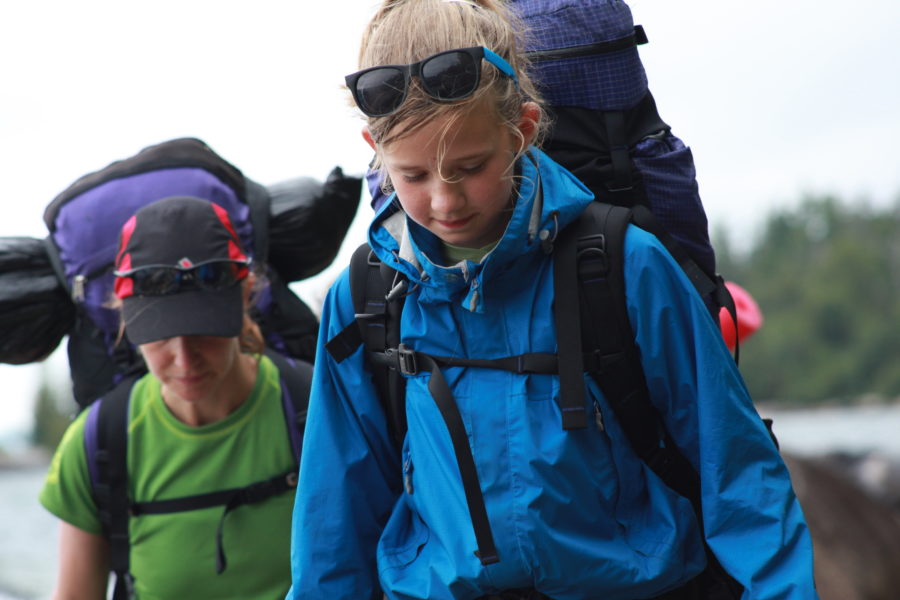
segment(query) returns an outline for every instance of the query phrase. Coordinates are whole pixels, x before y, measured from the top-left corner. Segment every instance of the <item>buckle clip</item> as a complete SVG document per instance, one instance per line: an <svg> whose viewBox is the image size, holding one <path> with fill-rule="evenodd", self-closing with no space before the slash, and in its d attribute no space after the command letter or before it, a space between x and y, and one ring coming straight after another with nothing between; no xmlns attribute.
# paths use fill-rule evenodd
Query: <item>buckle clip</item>
<svg viewBox="0 0 900 600"><path fill-rule="evenodd" d="M401 342L396 349L397 355L397 365L401 374L408 375L414 375L418 373L417 363L415 355L415 351L409 348Z"/></svg>

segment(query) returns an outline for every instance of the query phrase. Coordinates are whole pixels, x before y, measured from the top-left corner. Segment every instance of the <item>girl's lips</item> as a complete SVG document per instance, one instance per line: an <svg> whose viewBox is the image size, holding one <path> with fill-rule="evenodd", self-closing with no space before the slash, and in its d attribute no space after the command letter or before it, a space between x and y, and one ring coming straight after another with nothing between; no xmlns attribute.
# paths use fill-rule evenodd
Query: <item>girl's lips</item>
<svg viewBox="0 0 900 600"><path fill-rule="evenodd" d="M472 217L471 216L461 219L447 221L443 220L435 220L441 226L448 229L455 229L463 227L471 221Z"/></svg>

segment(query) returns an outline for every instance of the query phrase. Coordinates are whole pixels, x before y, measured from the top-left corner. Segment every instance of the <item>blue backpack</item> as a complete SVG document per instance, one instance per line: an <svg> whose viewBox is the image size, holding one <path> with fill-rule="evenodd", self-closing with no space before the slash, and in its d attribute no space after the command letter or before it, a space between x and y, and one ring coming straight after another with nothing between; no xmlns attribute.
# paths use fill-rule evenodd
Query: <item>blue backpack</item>
<svg viewBox="0 0 900 600"><path fill-rule="evenodd" d="M121 335L118 313L107 306L112 294L114 260L119 232L127 219L143 205L168 196L194 196L215 202L226 209L245 248L257 265L262 265L269 284L256 299L252 312L269 347L287 356L312 362L319 322L309 307L288 287L288 283L315 275L332 262L355 214L361 189L361 179L346 176L336 167L323 184L306 177L267 187L255 182L197 138L181 138L159 143L78 179L56 197L45 209L44 220L50 232L45 245L49 261L75 308L67 313L68 354L75 399L80 406L86 406L129 375L142 373L145 368L134 347Z"/></svg>

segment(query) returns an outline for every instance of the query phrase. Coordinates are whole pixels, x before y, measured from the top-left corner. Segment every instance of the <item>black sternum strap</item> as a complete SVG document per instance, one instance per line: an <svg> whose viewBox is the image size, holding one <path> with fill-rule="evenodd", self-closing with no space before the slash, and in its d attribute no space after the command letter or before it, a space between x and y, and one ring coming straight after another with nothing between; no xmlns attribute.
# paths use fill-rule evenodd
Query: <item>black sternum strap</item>
<svg viewBox="0 0 900 600"><path fill-rule="evenodd" d="M224 505L224 509L219 521L216 533L216 573L221 574L227 565L223 541L223 534L225 518L233 510L244 505L258 503L297 487L297 472L293 469L287 472L242 488L236 488L172 499L137 503L131 503L130 510L133 516L156 514L165 514L209 508Z"/></svg>
<svg viewBox="0 0 900 600"><path fill-rule="evenodd" d="M483 566L499 562L499 557L494 541L474 460L461 414L438 364L429 356L420 354L419 358L431 373L428 388L441 414L449 433L456 457L478 548L475 552Z"/></svg>
<svg viewBox="0 0 900 600"><path fill-rule="evenodd" d="M475 553L484 566L500 561L495 545L474 460L461 414L450 389L441 371L441 365L497 369L520 373L554 374L558 372L558 360L556 355L541 353L532 353L495 359L475 359L434 356L412 350L401 344L396 348L389 348L383 353L373 353L371 357L374 363L386 366L405 375L414 375L422 371L431 372L428 389L441 414L450 436L458 466L478 548Z"/></svg>

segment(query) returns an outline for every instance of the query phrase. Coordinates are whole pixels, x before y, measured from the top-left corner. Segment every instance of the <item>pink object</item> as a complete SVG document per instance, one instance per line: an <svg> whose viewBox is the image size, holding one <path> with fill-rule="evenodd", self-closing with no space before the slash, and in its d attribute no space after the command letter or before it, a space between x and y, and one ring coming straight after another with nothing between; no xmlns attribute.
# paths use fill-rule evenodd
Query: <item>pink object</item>
<svg viewBox="0 0 900 600"><path fill-rule="evenodd" d="M726 281L725 285L733 297L737 314L737 341L742 342L760 328L764 319L757 303L746 290L734 282ZM724 306L720 311L719 318L721 331L726 344L732 351L735 347L735 325L732 318Z"/></svg>

